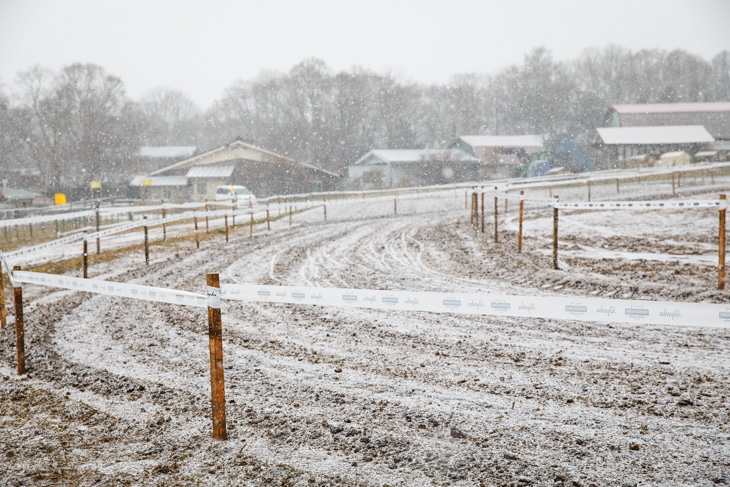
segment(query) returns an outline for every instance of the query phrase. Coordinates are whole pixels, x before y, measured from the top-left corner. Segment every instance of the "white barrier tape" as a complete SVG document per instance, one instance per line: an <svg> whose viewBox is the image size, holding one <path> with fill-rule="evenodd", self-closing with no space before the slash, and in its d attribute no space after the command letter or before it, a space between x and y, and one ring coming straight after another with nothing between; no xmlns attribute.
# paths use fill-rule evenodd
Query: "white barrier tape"
<svg viewBox="0 0 730 487"><path fill-rule="evenodd" d="M1 251L0 253L0 280L1 278L1 273L2 275L1 269L2 265L4 265L6 269L6 274L7 272L12 287L17 287L21 285L21 283L18 283L14 280L12 271L10 267L4 257Z"/></svg>
<svg viewBox="0 0 730 487"><path fill-rule="evenodd" d="M207 305L209 308L220 309L221 307L221 289L217 287L207 286Z"/></svg>
<svg viewBox="0 0 730 487"><path fill-rule="evenodd" d="M443 312L479 315L555 319L562 320L703 327L730 328L730 305L709 304L571 297L544 297L501 295L478 293L445 293L302 287L243 284L221 284L221 297L225 299L275 303L335 306L349 308L362 308L383 310Z"/></svg>
<svg viewBox="0 0 730 487"><path fill-rule="evenodd" d="M57 239L34 246L22 248L5 254L5 258L9 259L29 254L56 246L81 240L83 237L82 233L69 236Z"/></svg>
<svg viewBox="0 0 730 487"><path fill-rule="evenodd" d="M683 209L696 208L712 208L720 210L724 209L728 206L725 200L710 200L708 201L632 201L610 202L597 202L593 203L585 202L576 203L564 202L558 202L554 203L554 207L560 209L592 209L596 210L607 209L665 209L669 208L674 209L679 208Z"/></svg>
<svg viewBox="0 0 730 487"><path fill-rule="evenodd" d="M537 199L525 198L524 195L508 195L492 192L483 191L485 192L477 192L503 199L521 200L527 202L550 205L559 209L638 209L691 208L714 208L720 210L727 208L727 200L682 201L666 200L644 201L612 201L590 202L566 202L555 199Z"/></svg>
<svg viewBox="0 0 730 487"><path fill-rule="evenodd" d="M206 296L199 294L171 289L91 279L87 279L24 271L15 271L14 276L16 281L26 283L93 293L149 301L200 307L205 307L207 302Z"/></svg>
<svg viewBox="0 0 730 487"><path fill-rule="evenodd" d="M477 192L482 193L488 196L496 197L500 199L503 199L519 201L523 201L527 203L546 205L552 206L559 200L555 198L551 199L547 198L539 199L541 198L533 198L525 197L525 195L511 195L503 193L499 193L490 191Z"/></svg>

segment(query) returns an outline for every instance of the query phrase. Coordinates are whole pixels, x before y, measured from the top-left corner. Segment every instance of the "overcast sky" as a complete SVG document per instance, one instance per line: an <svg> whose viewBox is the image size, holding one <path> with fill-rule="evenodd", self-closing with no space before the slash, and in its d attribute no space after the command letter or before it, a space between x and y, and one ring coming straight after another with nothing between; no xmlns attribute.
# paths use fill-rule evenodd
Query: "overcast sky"
<svg viewBox="0 0 730 487"><path fill-rule="evenodd" d="M0 0L0 82L8 88L18 72L36 64L56 70L72 62L93 62L122 78L130 96L137 99L151 88L165 86L180 89L205 108L238 78L249 79L266 70L285 71L309 56L323 59L333 70L346 70L357 65L379 72L392 72L409 80L423 82L445 82L454 74L469 72L494 73L507 66L521 62L526 51L544 44L558 60L573 59L585 48L619 44L634 50L642 48L684 49L707 59L730 46L730 0L542 0L419 0L297 0L239 1L207 0Z"/></svg>

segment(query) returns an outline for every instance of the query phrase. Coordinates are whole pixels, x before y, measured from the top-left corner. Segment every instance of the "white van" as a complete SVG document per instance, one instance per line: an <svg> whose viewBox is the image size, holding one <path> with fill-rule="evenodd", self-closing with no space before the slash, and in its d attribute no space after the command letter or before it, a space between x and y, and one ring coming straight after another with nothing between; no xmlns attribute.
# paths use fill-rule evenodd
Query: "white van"
<svg viewBox="0 0 730 487"><path fill-rule="evenodd" d="M218 201L235 201L240 205L246 205L255 206L256 204L256 198L246 186L238 186L233 185L229 186L217 186L215 200Z"/></svg>

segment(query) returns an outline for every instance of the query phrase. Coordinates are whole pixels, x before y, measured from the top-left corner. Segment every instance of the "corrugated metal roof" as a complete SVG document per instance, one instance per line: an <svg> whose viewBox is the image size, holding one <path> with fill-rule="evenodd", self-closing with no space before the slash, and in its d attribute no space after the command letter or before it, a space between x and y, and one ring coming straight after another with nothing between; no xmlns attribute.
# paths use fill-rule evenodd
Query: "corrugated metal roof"
<svg viewBox="0 0 730 487"><path fill-rule="evenodd" d="M460 137L465 143L473 147L537 147L544 148L541 136L535 135L503 136L470 135Z"/></svg>
<svg viewBox="0 0 730 487"><path fill-rule="evenodd" d="M194 166L190 168L186 175L187 178L229 178L233 174L235 167L234 165L204 165L202 166Z"/></svg>
<svg viewBox="0 0 730 487"><path fill-rule="evenodd" d="M654 104L622 104L612 105L612 108L618 113L623 114L670 113L716 112L721 112L730 111L730 102L698 102L696 103L676 103Z"/></svg>
<svg viewBox="0 0 730 487"><path fill-rule="evenodd" d="M597 131L603 144L612 145L634 144L639 145L677 144L700 143L709 143L714 141L712 135L702 125L690 125L688 126L658 126L624 127L596 128Z"/></svg>
<svg viewBox="0 0 730 487"><path fill-rule="evenodd" d="M137 154L138 157L151 158L178 158L183 157L187 158L193 155L198 147L195 146L146 146L140 148Z"/></svg>
<svg viewBox="0 0 730 487"><path fill-rule="evenodd" d="M445 149L433 150L428 149L422 150L413 150L408 149L404 150L373 150L369 152L353 165L359 165L364 163L371 155L386 163L421 163L426 159L450 158L456 161L465 162L481 163L481 160L466 153L460 150Z"/></svg>
<svg viewBox="0 0 730 487"><path fill-rule="evenodd" d="M151 187L160 187L164 186L168 187L172 186L176 187L187 186L187 180L186 176L152 176L140 175L134 177L130 183L130 186L144 186L144 179L151 179Z"/></svg>

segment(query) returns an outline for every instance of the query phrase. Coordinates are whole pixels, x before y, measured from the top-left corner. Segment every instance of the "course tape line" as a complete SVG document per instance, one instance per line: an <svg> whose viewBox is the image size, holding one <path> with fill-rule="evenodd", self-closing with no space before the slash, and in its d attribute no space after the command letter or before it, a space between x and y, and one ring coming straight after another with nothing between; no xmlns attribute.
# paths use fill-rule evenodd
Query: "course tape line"
<svg viewBox="0 0 730 487"><path fill-rule="evenodd" d="M572 297L545 297L502 295L479 293L450 293L395 291L255 285L251 284L221 284L221 295L223 299L261 302L335 306L347 308L361 308L398 311L417 311L525 318L537 318L578 321L726 328L730 328L730 305L673 302Z"/></svg>
<svg viewBox="0 0 730 487"><path fill-rule="evenodd" d="M490 192L484 191L484 195L490 195L501 199L520 200L536 204L542 204L549 205L558 209L591 209L595 210L612 209L662 209L713 208L719 210L726 209L728 205L727 200L696 200L688 201L666 200L642 201L613 201L591 202L566 202L555 199L537 199L525 198L524 195L507 195L503 193Z"/></svg>
<svg viewBox="0 0 730 487"><path fill-rule="evenodd" d="M560 209L592 209L596 210L607 209L663 209L667 208L672 209L680 208L684 209L691 208L714 208L720 210L727 208L727 203L722 200L711 200L709 201L636 201L614 202L598 202L592 203L584 202L580 203L558 202L554 203L554 207Z"/></svg>
<svg viewBox="0 0 730 487"><path fill-rule="evenodd" d="M121 224L98 232L84 234L81 233L53 240L34 246L24 248L14 251L5 253L4 257L8 259L26 255L47 249L56 246L83 240L85 238L89 241L99 238L141 227L146 226L152 227L187 219L192 219L195 215L200 219L206 216L211 217L218 217L226 215L233 216L248 215L252 213L251 209L235 210L220 210L204 212L188 212L175 215L163 219L145 220L137 220L133 222Z"/></svg>
<svg viewBox="0 0 730 487"><path fill-rule="evenodd" d="M141 300L199 307L207 307L207 299L205 295L171 289L91 279L87 279L24 271L14 271L14 278L17 282L47 286L119 297L131 298Z"/></svg>
<svg viewBox="0 0 730 487"><path fill-rule="evenodd" d="M90 279L85 279L16 270L11 277L17 283L26 283L142 300L200 307L220 307L221 299L257 302L329 306L395 311L418 311L504 317L554 319L558 320L700 327L730 328L730 305L573 297L550 297L521 296L480 293L447 293L280 286L269 286L249 284L222 284L220 290L208 286L205 295L171 289Z"/></svg>

